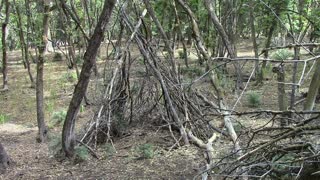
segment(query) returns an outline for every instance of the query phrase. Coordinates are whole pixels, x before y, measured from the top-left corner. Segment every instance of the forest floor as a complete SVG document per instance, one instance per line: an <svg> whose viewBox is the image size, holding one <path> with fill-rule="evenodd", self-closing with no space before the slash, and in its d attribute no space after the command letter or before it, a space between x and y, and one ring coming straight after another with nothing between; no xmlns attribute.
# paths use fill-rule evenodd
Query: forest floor
<svg viewBox="0 0 320 180"><path fill-rule="evenodd" d="M171 148L174 142L166 130L160 128L147 123L143 123L129 129L128 135L116 140L114 144L115 149L110 149L111 145L98 148L99 160L90 156L87 161L75 164L73 161L57 161L50 152L50 143L40 144L36 142L37 133L35 93L35 89L30 88L30 83L27 75L27 71L23 68L18 52L12 52L9 56L10 63L9 68L9 91L5 92L0 92L0 141L3 145L14 162L7 170L6 174L0 175L0 179L192 179L197 172L197 168L203 163L203 155L200 149L192 145L175 148ZM72 80L74 71L67 68L65 62L61 61L57 62L48 61L45 65L45 111L46 121L50 127L51 120L55 114L66 110L70 101L76 80ZM274 109L277 105L277 84L272 81L266 81L264 86L258 87L250 85L248 89L257 91L261 94L263 104L258 108L265 109ZM94 110L91 106L85 106L79 115L78 130L88 120L92 117ZM143 158L140 149L147 144L151 144L154 157L150 159ZM232 146L230 142L220 139L216 144L217 151L224 151L223 145ZM248 108L245 98L237 107L237 110L249 109ZM246 48L240 49L239 54L244 56L253 55ZM50 130L51 134L59 134L61 127L52 126ZM227 101L231 104L235 102L238 97L230 96ZM248 121L244 119L243 123L249 126L254 125L256 121ZM35 72L35 64L32 65L33 72Z"/></svg>
<svg viewBox="0 0 320 180"><path fill-rule="evenodd" d="M64 161L60 162L55 159L51 153L50 142L41 144L36 141L37 133L36 107L35 98L35 89L30 88L30 82L27 75L27 71L24 69L17 52L12 52L9 56L9 91L4 92L0 92L0 115L2 119L0 122L0 141L3 145L14 163L8 168L6 174L0 175L0 179L190 179L197 173L196 169L202 160L201 152L195 147L183 147L171 149L174 143L165 131L156 127L146 124L129 130L129 135L115 141L114 145L115 149L109 149L113 146L106 146L98 148L99 160L91 157L85 162L77 163L70 161ZM66 110L72 95L75 81L70 79L69 75L75 73L67 69L65 62L54 62L48 61L45 65L45 111L46 121L49 126L55 113ZM80 124L91 118L92 114L92 107L86 106L79 116L79 120ZM144 158L140 148L146 144L151 144L154 157L151 159ZM53 127L49 130L51 134L59 134L61 127ZM35 73L35 65L33 64L32 69Z"/></svg>

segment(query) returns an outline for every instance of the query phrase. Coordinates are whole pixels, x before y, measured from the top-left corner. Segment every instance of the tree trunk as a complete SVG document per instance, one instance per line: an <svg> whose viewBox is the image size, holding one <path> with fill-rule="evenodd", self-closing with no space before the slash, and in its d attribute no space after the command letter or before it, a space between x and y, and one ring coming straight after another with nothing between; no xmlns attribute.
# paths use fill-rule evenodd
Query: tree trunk
<svg viewBox="0 0 320 180"><path fill-rule="evenodd" d="M183 57L184 61L186 67L189 68L188 60L188 56L187 47L185 42L185 38L182 32L182 27L181 22L179 17L178 12L175 1L172 2L172 3L174 10L174 12L176 20L176 28L178 35L178 37L180 37L183 48L183 55L184 53Z"/></svg>
<svg viewBox="0 0 320 180"><path fill-rule="evenodd" d="M205 60L208 66L208 59L209 60L211 59L208 52L207 51L204 45L203 40L201 34L201 32L198 25L197 20L195 15L187 3L183 0L177 0L177 1L187 13L190 18L192 25L193 37L196 42L196 49L198 49L200 53ZM200 61L200 65L202 62L203 61ZM201 59L200 55L199 58L200 59ZM210 67L207 67L207 68L208 69Z"/></svg>
<svg viewBox="0 0 320 180"><path fill-rule="evenodd" d="M278 89L278 102L279 110L282 111L286 111L287 109L287 100L285 90L285 83L284 85L285 79L285 72L284 67L283 65L279 65L279 67L274 67L273 70L274 73L277 73ZM289 123L287 123L287 118L289 118L285 115L283 115L281 116L281 120L280 122L281 126L285 126Z"/></svg>
<svg viewBox="0 0 320 180"><path fill-rule="evenodd" d="M17 1L13 0L14 4L15 4L15 8L18 20L17 22L19 29L19 33L21 48L23 58L27 69L31 84L31 88L34 88L35 86L34 78L33 77L31 71L29 57L28 46L25 40L25 38L23 30L22 20L19 5L15 2Z"/></svg>
<svg viewBox="0 0 320 180"><path fill-rule="evenodd" d="M8 90L8 81L7 70L8 72L7 63L8 59L7 52L7 45L6 41L8 36L8 31L7 26L9 22L10 8L10 4L8 0L5 0L5 11L6 15L5 20L2 25L2 49L3 53L2 62L3 70L2 68L3 78L3 90Z"/></svg>
<svg viewBox="0 0 320 180"><path fill-rule="evenodd" d="M319 90L320 84L320 61L318 58L317 60L314 74L313 76L310 84L309 89L307 96L306 101L304 105L304 110L307 111L311 111L313 110L316 98L317 95Z"/></svg>
<svg viewBox="0 0 320 180"><path fill-rule="evenodd" d="M47 129L44 118L44 92L43 87L44 61L44 57L47 44L48 40L47 37L49 26L49 4L45 1L47 0L44 0L41 2L43 6L43 22L42 26L41 43L38 47L39 51L39 54L37 64L37 73L36 92L37 112L37 120L39 132L38 131L38 136L37 138L38 142L45 142L47 137Z"/></svg>
<svg viewBox="0 0 320 180"><path fill-rule="evenodd" d="M75 137L74 131L75 123L76 118L82 101L87 89L91 72L92 67L95 66L97 53L103 39L106 26L110 20L113 8L115 6L116 0L105 0L104 5L97 24L93 34L89 41L89 44L84 55L84 61L78 83L77 84L74 90L73 96L70 103L63 128L62 137L62 147L64 152L67 157L71 157L74 155Z"/></svg>
<svg viewBox="0 0 320 180"><path fill-rule="evenodd" d="M275 32L277 22L276 22L275 18L272 22L270 29L269 28L267 39L265 43L265 47L263 48L269 48L271 44L271 40L274 30ZM267 62L268 61L263 61L261 69L260 74L258 81L258 83L262 83L262 82L264 78L264 71L262 71L266 68ZM267 59L269 55L268 53L270 52L266 51L264 53L264 58Z"/></svg>
<svg viewBox="0 0 320 180"><path fill-rule="evenodd" d="M225 46L226 47L229 54L230 58L236 58L237 56L235 49L228 36L225 30L219 21L219 20L215 12L211 1L209 0L205 0L204 2L208 12L211 20L217 30L218 34L220 35ZM242 87L242 74L240 64L239 62L236 62L235 66L237 74L237 80L236 87L238 88Z"/></svg>
<svg viewBox="0 0 320 180"><path fill-rule="evenodd" d="M172 67L172 71L175 73L177 72L176 63L174 59L174 54L173 49L172 49L168 38L163 28L155 14L155 13L151 5L149 0L143 0L147 10L152 19L155 23L163 39L164 39L165 47L167 50L169 55L170 61Z"/></svg>
<svg viewBox="0 0 320 180"><path fill-rule="evenodd" d="M251 35L253 46L253 47L255 58L259 58L258 49L258 47L256 39L256 34L255 25L254 20L255 22L254 13L254 5L252 2L250 10L250 23L251 31ZM255 63L255 76L256 78L259 74L259 60L256 60Z"/></svg>

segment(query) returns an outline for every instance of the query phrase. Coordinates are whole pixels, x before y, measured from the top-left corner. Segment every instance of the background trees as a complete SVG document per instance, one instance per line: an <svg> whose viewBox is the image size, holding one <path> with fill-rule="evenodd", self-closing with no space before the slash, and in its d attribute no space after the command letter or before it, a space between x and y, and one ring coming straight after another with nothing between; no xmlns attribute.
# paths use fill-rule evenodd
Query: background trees
<svg viewBox="0 0 320 180"><path fill-rule="evenodd" d="M145 1L81 0L66 1L62 0L44 0L39 3L27 0L15 0L11 3L5 0L2 3L3 20L2 39L3 58L2 56L3 87L7 90L7 49L19 52L32 88L36 73L36 85L37 121L40 142L45 142L47 134L45 111L46 100L44 75L47 75L44 67L53 59L64 60L66 70L75 69L77 82L75 86L65 118L61 136L61 147L67 157L73 158L75 154L75 147L83 146L96 156L95 151L99 144L108 142L112 144L119 137L125 136L135 123L139 124L145 118L165 128L175 142L173 147L194 143L205 151L206 164L199 173L205 180L213 168L224 166L216 174L249 175L260 177L281 177L284 171L297 175L302 164L293 167L294 159L303 159L311 171L318 169L309 160L319 161L311 154L320 150L316 148L311 150L301 146L301 135L306 139L315 135L314 131L319 130L316 101L319 90L319 17L319 2L311 0L258 0L225 1L173 0ZM244 97L249 94L255 95L264 94L277 103L259 109L256 105L244 106L245 102ZM213 152L218 134L226 138L226 142L231 141L232 145L219 162ZM76 126L77 115L84 104L91 108L94 115L82 124L83 131L77 135ZM259 116L259 123L247 125L242 116L253 122ZM298 88L306 89L306 99L296 92ZM264 158L257 158L264 151ZM309 144L313 146L315 142L310 140ZM285 160L285 168L280 164ZM272 85L276 86L271 93ZM255 98L252 102L261 101Z"/></svg>

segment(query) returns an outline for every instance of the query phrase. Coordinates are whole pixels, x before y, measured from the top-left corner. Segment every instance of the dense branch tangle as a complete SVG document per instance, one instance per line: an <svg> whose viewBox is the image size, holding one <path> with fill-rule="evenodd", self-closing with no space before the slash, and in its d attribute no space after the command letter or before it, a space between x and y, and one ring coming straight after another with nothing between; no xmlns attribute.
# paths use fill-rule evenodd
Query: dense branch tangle
<svg viewBox="0 0 320 180"><path fill-rule="evenodd" d="M106 71L112 69L112 73L104 72L108 75L104 80L105 86L95 117L86 125L86 131L81 139L83 143L96 147L97 143L112 141L114 137L124 135L127 127L132 122L145 118L165 124L170 130L175 129L179 132L181 137L177 138L175 133L171 133L178 146L181 138L186 145L192 142L204 150L207 155L207 165L200 174L204 175L206 171L210 174L240 176L245 174L249 175L264 176L282 173L280 168L276 168L282 163L283 157L287 158L292 153L296 153L301 160L309 159L316 160L314 152L318 152L311 141L306 145L301 145L299 138L294 139L290 146L288 142L294 137L298 136L307 137L320 127L314 124L319 118L308 119L299 124L299 119L304 117L300 115L308 112L299 113L294 111L289 111L298 118L292 121L297 124L285 127L278 127L278 115L289 112L278 112L273 111L259 112L236 112L229 109L213 77L210 88L196 88L193 83L185 83L185 79L177 70L173 49L166 36L162 31L161 36L164 40L165 49L169 51L169 57L163 57L160 45L154 43L157 41L162 42L156 37L149 38L145 26L149 21L145 18L146 14L146 9L139 9L136 13L128 10L135 5L126 2L118 8L122 25L129 35L125 37L121 36L117 39L127 38L125 46L115 50L114 60L116 64ZM192 20L192 25L195 36L196 46L208 63L222 61L223 63L249 61L258 61L258 58L221 57L211 58L203 44L201 35L198 31L197 22L183 0L179 1L180 5L187 11ZM268 122L254 129L250 127L243 127L244 131L237 135L232 122L237 115L245 116L265 113L274 114ZM223 159L216 161L213 153L216 139L221 138L220 134L230 137L233 146L229 149L234 149L232 154L228 154ZM299 83L299 86L305 77L306 62L318 60L318 56L304 60L285 60L261 59L273 63L282 64L300 62L305 64ZM216 126L215 122L219 119L223 119L227 132ZM138 49L140 53L137 58L133 58L131 49ZM204 79L206 75L211 75L214 68L209 67L209 71L202 77ZM157 28L161 31L160 23L156 22ZM289 172L296 173L296 169L292 168ZM156 21L156 17L151 13L152 18ZM288 160L287 164L296 163ZM306 147L313 147L312 151ZM105 63L114 63L110 60ZM212 168L219 169L213 172ZM264 152L263 157L258 157ZM150 10L150 6L145 7ZM277 159L272 159L276 155ZM267 171L263 170L267 166Z"/></svg>

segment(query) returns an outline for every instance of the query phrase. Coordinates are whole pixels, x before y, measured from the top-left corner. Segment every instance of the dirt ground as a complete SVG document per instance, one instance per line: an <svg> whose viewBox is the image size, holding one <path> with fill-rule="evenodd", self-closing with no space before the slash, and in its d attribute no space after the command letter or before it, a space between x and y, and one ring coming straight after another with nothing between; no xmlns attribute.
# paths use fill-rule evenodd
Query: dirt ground
<svg viewBox="0 0 320 180"><path fill-rule="evenodd" d="M185 147L171 148L174 143L167 132L154 126L141 126L138 128L133 128L129 130L129 135L114 142L115 152L110 153L103 147L99 147L97 152L99 160L90 156L87 161L77 164L67 160L60 162L56 160L50 152L48 144L40 144L36 142L37 131L36 116L35 89L30 88L30 83L25 70L16 52L10 54L9 74L9 91L0 93L0 114L5 115L8 120L4 123L0 124L0 141L3 145L14 162L7 170L6 174L0 175L0 179L192 179L197 172L196 170L203 158L201 152L195 147ZM66 109L70 100L75 82L69 83L64 82L63 77L66 73L72 73L67 68L64 62L47 62L45 66L45 111L46 121L49 125L53 113L62 109ZM138 149L142 145L147 143L153 145L154 157L150 159L141 158L141 154ZM79 117L79 122L84 122L92 117L92 111L90 107L86 107L85 111L80 113ZM50 129L51 133L58 134L62 127ZM32 67L34 73L35 71L34 63Z"/></svg>
<svg viewBox="0 0 320 180"><path fill-rule="evenodd" d="M37 129L36 114L35 89L30 88L30 83L27 74L20 60L18 52L12 52L9 57L10 62L9 69L9 91L5 92L0 92L0 115L5 115L7 119L5 123L0 124L0 141L4 146L13 161L13 165L8 168L6 174L0 175L0 179L191 179L197 174L199 166L203 165L203 152L198 148L192 145L188 146L171 148L174 142L167 131L154 125L146 124L139 125L130 129L128 135L114 142L115 151L110 152L107 147L99 147L97 151L99 159L91 157L86 161L81 163L76 164L72 161L57 161L51 153L47 143L41 144L36 142ZM75 81L66 81L66 76L75 72L68 69L64 61L56 62L48 61L45 65L45 112L46 122L50 125L50 120L55 112L66 110L72 95ZM277 84L273 81L266 81L265 86L257 87L249 85L248 89L256 91L261 94L263 104L258 108L273 109L277 107ZM150 159L141 158L141 154L138 148L145 144L153 144L154 157ZM92 116L94 111L92 107L86 107L79 115L78 128L81 128L81 123L88 121ZM224 152L232 146L232 142L219 138L214 145L217 153ZM245 98L242 99L235 110L244 110L248 108ZM240 119L244 125L250 126L259 123L255 120L247 119ZM234 104L238 97L236 96L230 96L227 100L230 105ZM240 54L244 56L251 56L252 52L242 48ZM61 127L54 127L49 130L54 134L59 134ZM35 72L35 64L32 65L33 72ZM251 70L245 73L251 73ZM271 74L271 78L275 79Z"/></svg>

